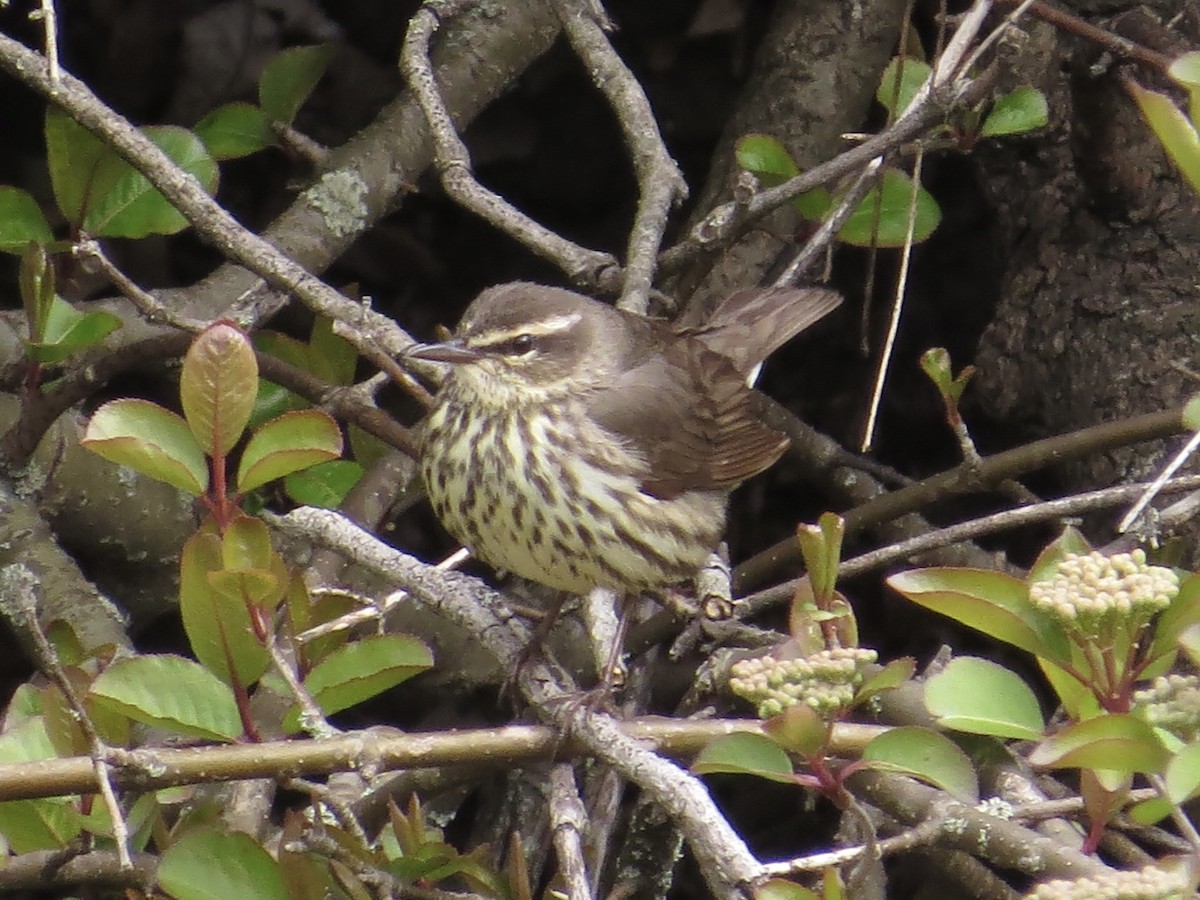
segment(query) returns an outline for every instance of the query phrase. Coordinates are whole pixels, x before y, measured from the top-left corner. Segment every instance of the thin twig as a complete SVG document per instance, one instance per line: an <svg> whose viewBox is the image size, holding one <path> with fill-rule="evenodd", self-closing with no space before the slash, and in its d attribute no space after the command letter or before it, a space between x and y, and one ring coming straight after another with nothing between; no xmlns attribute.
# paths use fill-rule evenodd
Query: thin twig
<svg viewBox="0 0 1200 900"><path fill-rule="evenodd" d="M274 668L284 681L300 708L300 723L305 732L316 738L330 738L342 732L328 722L316 701L302 683L294 670L293 666L285 656L277 640L273 638L265 642Z"/></svg>
<svg viewBox="0 0 1200 900"><path fill-rule="evenodd" d="M59 60L57 18L53 0L40 0L40 8L28 15L31 20L41 21L44 33L44 53L47 59L49 75L52 82L56 83L60 80L61 72Z"/></svg>
<svg viewBox="0 0 1200 900"><path fill-rule="evenodd" d="M379 604L365 604L362 609L355 610L328 622L313 627L297 635L296 640L301 643L307 643L319 637L371 622L378 622L393 608L410 597L406 591L396 591L389 594ZM435 568L446 570L454 570L470 557L470 551L461 548L437 564Z"/></svg>
<svg viewBox="0 0 1200 900"><path fill-rule="evenodd" d="M1022 3L1022 0L996 0L1003 5L1015 5L1019 3L1033 15L1064 31L1090 40L1117 57L1133 60L1165 73L1173 62L1173 58L1145 47L1119 35L1093 25L1066 11L1037 0Z"/></svg>
<svg viewBox="0 0 1200 900"><path fill-rule="evenodd" d="M126 276L105 254L99 242L93 239L84 239L72 246L72 253L83 262L96 264L116 287L120 290L151 324L163 324L191 333L199 332L207 326L208 322L176 314Z"/></svg>
<svg viewBox="0 0 1200 900"><path fill-rule="evenodd" d="M443 20L459 13L464 7L462 0L429 0L411 17L400 55L400 71L422 110L434 145L435 164L447 194L458 203L501 231L557 265L575 282L582 285L600 284L604 271L617 267L616 260L609 254L588 249L569 241L537 222L495 193L485 188L473 176L469 154L442 99L429 55L430 42Z"/></svg>
<svg viewBox="0 0 1200 900"><path fill-rule="evenodd" d="M99 734L81 698L60 663L57 652L42 629L37 613L38 577L24 564L18 563L6 567L0 573L0 610L13 626L31 640L39 667L64 696L88 743L97 786L109 815L120 868L133 869L133 863L130 855L128 826L113 786L113 777L108 760L111 751Z"/></svg>
<svg viewBox="0 0 1200 900"><path fill-rule="evenodd" d="M549 784L549 812L553 833L553 841L558 862L558 871L565 886L566 896L570 900L591 900L592 894L584 860L582 835L587 829L588 817L576 785L573 765L569 763L558 763L551 768Z"/></svg>
<svg viewBox="0 0 1200 900"><path fill-rule="evenodd" d="M882 157L868 161L849 187L842 195L836 208L827 216L801 249L772 283L776 286L790 286L795 284L811 264L823 254L836 234L853 214L864 196L878 181L882 165Z"/></svg>
<svg viewBox="0 0 1200 900"><path fill-rule="evenodd" d="M800 872L819 872L832 867L841 866L859 859L867 853L869 849L866 844L808 855L766 864L764 868L770 876L785 876ZM877 841L871 851L879 853L882 858L937 841L945 824L940 821L930 820L921 823L897 835Z"/></svg>
<svg viewBox="0 0 1200 900"><path fill-rule="evenodd" d="M1004 511L925 533L860 555L844 561L839 566L839 577L851 578L872 570L947 546L1006 530L1120 505L1146 489L1144 483L1112 487ZM789 601L801 579L793 579L745 597L737 607L737 615L749 617L785 601ZM1200 476L1194 475L1172 480L1163 486L1162 493L1200 490Z"/></svg>
<svg viewBox="0 0 1200 900"><path fill-rule="evenodd" d="M623 285L618 306L633 312L646 314L659 249L671 207L687 198L688 190L679 168L666 149L655 117L643 88L613 48L602 27L607 18L598 1L590 5L580 0L555 0L554 4L569 42L615 113L630 151L639 188L639 199L629 239Z"/></svg>
<svg viewBox="0 0 1200 900"><path fill-rule="evenodd" d="M306 794L317 804L325 807L332 812L344 829L357 840L361 848L365 851L371 847L372 843L352 809L325 785L301 778L292 778L285 781L284 786L291 790L295 790Z"/></svg>
<svg viewBox="0 0 1200 900"><path fill-rule="evenodd" d="M675 272L689 264L701 254L721 249L733 241L752 222L803 193L859 170L862 166L917 137L956 108L973 105L983 99L992 84L987 78L950 77L960 71L961 55L980 26L989 3L979 1L964 17L947 51L946 62L924 86L899 118L890 127L827 162L756 194L719 205L693 227L684 240L664 252L660 258L660 272Z"/></svg>
<svg viewBox="0 0 1200 900"><path fill-rule="evenodd" d="M916 223L919 190L924 157L923 149L919 146L911 178L911 190L907 212L906 230L901 254L900 269L897 278L887 330L880 356L875 381L872 389L867 417L860 446L860 452L867 453L871 448L879 409L900 323L906 289Z"/></svg>
<svg viewBox="0 0 1200 900"><path fill-rule="evenodd" d="M1164 485L1192 455L1200 444L1200 431L1196 431L1146 489L1144 493L1119 522L1116 530L1121 533L1128 531L1133 524L1161 490Z"/></svg>
<svg viewBox="0 0 1200 900"><path fill-rule="evenodd" d="M167 155L121 115L100 101L86 84L63 71L57 80L51 78L47 59L8 36L0 33L0 68L58 106L138 170L192 223L198 234L230 258L281 290L279 304L292 294L315 311L330 318L355 322L366 338L396 355L413 344L412 340L389 318L366 310L321 281L266 240L248 231L207 193L195 178L180 169ZM259 316L269 315L278 306L258 309Z"/></svg>
<svg viewBox="0 0 1200 900"><path fill-rule="evenodd" d="M1184 430L1181 408L1158 411L1111 422L1105 422L1069 433L1039 440L983 458L979 466L964 464L895 491L879 493L845 513L847 536L866 528L895 520L935 502L963 492L976 491L1009 478L1091 454L1144 441L1164 438ZM799 560L799 546L793 537L779 542L734 568L735 591L739 584L763 582L780 567ZM855 479L863 480L863 476L855 472Z"/></svg>
<svg viewBox="0 0 1200 900"><path fill-rule="evenodd" d="M333 385L311 373L263 352L256 352L260 376L285 388L340 419L354 424L413 458L417 455L417 440L414 434L373 403L372 395L382 386L378 374L356 385Z"/></svg>

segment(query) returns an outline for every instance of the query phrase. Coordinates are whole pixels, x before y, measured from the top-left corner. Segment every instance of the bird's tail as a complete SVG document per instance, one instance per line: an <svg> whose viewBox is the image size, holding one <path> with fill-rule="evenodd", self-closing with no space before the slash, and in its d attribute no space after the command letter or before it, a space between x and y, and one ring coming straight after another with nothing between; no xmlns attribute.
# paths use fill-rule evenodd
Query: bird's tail
<svg viewBox="0 0 1200 900"><path fill-rule="evenodd" d="M699 327L689 327L682 330L693 335L714 351L730 359L741 373L747 374L786 342L824 317L843 302L841 295L830 289L815 287L790 288L774 287L739 291L719 303L707 321Z"/></svg>

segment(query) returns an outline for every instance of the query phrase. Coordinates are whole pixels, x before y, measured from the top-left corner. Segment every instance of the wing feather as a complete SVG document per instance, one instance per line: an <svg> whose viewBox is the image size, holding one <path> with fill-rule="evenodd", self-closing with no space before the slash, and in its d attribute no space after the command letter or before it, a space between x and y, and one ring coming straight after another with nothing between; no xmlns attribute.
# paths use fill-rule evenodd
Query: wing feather
<svg viewBox="0 0 1200 900"><path fill-rule="evenodd" d="M788 442L785 436L762 423L752 412L751 392L730 360L692 338L677 338L667 343L667 353L644 351L617 379L615 383L594 395L588 411L596 422L621 437L645 462L644 491L668 500L690 490L728 490L770 466L783 454Z"/></svg>

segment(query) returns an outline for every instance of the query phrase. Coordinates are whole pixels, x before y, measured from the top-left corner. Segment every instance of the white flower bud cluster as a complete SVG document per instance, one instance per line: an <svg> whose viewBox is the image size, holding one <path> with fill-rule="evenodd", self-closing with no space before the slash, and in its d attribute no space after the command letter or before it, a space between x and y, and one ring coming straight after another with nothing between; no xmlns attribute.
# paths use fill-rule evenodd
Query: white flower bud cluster
<svg viewBox="0 0 1200 900"><path fill-rule="evenodd" d="M782 659L766 656L739 661L731 669L730 687L733 692L756 704L759 717L768 718L797 703L804 703L823 715L834 713L848 706L853 700L857 686L861 683L863 669L878 659L876 651L863 648L837 648L822 651L804 658Z"/></svg>
<svg viewBox="0 0 1200 900"><path fill-rule="evenodd" d="M1172 674L1156 678L1150 688L1133 693L1134 711L1150 724L1171 732L1188 743L1200 736L1200 676Z"/></svg>
<svg viewBox="0 0 1200 900"><path fill-rule="evenodd" d="M1025 895L1025 900L1164 900L1177 896L1187 889L1187 880L1182 872L1174 873L1152 866L1134 871L1117 871L1104 875L1087 877L1071 880L1054 880L1041 884Z"/></svg>
<svg viewBox="0 0 1200 900"><path fill-rule="evenodd" d="M1071 630L1097 638L1118 625L1133 629L1148 622L1155 614L1168 606L1178 591L1179 579L1171 569L1147 564L1144 551L1137 549L1131 552L1106 556L1096 551L1081 555L1069 554L1061 562L1052 578L1030 585L1030 596L1034 604L1052 614Z"/></svg>

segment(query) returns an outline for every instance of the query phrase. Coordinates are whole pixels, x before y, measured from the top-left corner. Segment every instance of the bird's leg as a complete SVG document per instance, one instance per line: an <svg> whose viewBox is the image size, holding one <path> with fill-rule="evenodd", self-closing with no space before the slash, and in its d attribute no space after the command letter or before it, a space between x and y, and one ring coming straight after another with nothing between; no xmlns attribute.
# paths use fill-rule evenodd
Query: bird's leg
<svg viewBox="0 0 1200 900"><path fill-rule="evenodd" d="M615 628L590 631L601 639L594 648L601 651L600 642L605 639L601 632L606 632L611 639L607 647L606 661L599 672L599 680L595 687L584 691L570 701L592 711L611 711L614 707L615 694L624 686L627 674L622 658L625 637L632 604L626 602L629 597L617 597L618 614L616 618ZM610 602L614 597L607 591L600 597L595 596L602 590L597 588L589 596L589 601L598 600Z"/></svg>
<svg viewBox="0 0 1200 900"><path fill-rule="evenodd" d="M518 674L525 665L542 654L547 649L549 637L572 594L556 591L543 610L537 612L541 617L529 641L521 651L511 671L507 673L500 687L500 699L513 695ZM525 614L534 615L534 610L526 610Z"/></svg>
<svg viewBox="0 0 1200 900"><path fill-rule="evenodd" d="M617 597L617 616L615 629L611 632L611 640L605 662L599 673L598 691L602 697L608 697L624 686L627 676L627 670L622 658L632 605L628 596Z"/></svg>
<svg viewBox="0 0 1200 900"><path fill-rule="evenodd" d="M585 596L582 611L583 624L590 641L590 646L599 684L610 687L620 687L625 680L621 663L621 650L623 643L625 619L623 612L626 608L623 598L609 589L595 588Z"/></svg>

